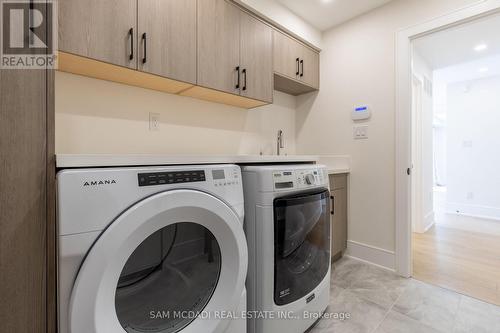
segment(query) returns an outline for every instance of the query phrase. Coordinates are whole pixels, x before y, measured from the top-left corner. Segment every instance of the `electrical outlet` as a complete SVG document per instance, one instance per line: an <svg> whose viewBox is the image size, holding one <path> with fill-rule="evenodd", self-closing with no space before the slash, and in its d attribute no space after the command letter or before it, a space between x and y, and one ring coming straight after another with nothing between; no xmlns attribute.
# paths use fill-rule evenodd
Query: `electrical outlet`
<svg viewBox="0 0 500 333"><path fill-rule="evenodd" d="M363 125L359 126L354 126L353 129L353 138L356 140L364 139L368 139L368 125Z"/></svg>
<svg viewBox="0 0 500 333"><path fill-rule="evenodd" d="M158 131L160 126L160 114L158 113L151 113L153 112L149 113L149 130L152 131Z"/></svg>
<svg viewBox="0 0 500 333"><path fill-rule="evenodd" d="M473 200L474 198L474 193L472 192L467 192L467 197L466 195L467 200Z"/></svg>

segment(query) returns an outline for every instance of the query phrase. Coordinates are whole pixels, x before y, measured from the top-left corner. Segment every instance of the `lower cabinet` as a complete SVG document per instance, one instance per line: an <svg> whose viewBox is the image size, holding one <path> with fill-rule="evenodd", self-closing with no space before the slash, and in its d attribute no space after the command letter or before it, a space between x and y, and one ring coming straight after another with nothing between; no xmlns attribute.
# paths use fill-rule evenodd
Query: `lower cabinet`
<svg viewBox="0 0 500 333"><path fill-rule="evenodd" d="M332 241L331 256L333 262L341 258L347 248L347 221L348 223L347 214L347 174L341 174L337 175L330 175L331 205L331 239Z"/></svg>

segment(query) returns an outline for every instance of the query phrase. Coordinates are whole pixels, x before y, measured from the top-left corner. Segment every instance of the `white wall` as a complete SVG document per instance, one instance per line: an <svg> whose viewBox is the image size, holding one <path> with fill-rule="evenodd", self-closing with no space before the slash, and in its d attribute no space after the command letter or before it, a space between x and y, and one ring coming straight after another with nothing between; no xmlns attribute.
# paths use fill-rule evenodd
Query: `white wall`
<svg viewBox="0 0 500 333"><path fill-rule="evenodd" d="M500 197L499 193L500 183L500 155L497 150L500 145L500 99L499 95L500 87L500 75L492 77L456 83L448 85L447 140L447 209L452 212L475 216L492 218L500 220Z"/></svg>
<svg viewBox="0 0 500 333"><path fill-rule="evenodd" d="M297 99L297 148L299 153L343 155L351 155L350 199L349 240L375 248L381 249L385 253L391 254L395 247L395 45L395 35L400 29L428 20L474 2L473 0L403 0L395 1L334 28L323 34L321 61L321 89L319 93L313 93ZM352 123L350 113L352 107L364 103L370 104L374 113L369 123L369 139L354 141L352 137Z"/></svg>
<svg viewBox="0 0 500 333"><path fill-rule="evenodd" d="M434 116L433 121L434 125L433 136L434 164L434 181L436 185L445 186L447 181L446 176L446 125L447 103L447 83L439 73L441 71L434 71L433 76L434 80L433 97Z"/></svg>
<svg viewBox="0 0 500 333"><path fill-rule="evenodd" d="M259 13L268 19L304 39L316 47L321 48L322 38L321 32L306 22L301 18L279 3L274 0L236 0L237 2L250 9Z"/></svg>
<svg viewBox="0 0 500 333"><path fill-rule="evenodd" d="M274 154L277 130L282 129L285 134L286 145L285 153L293 154L295 150L295 116L296 98L276 91L273 105L247 110L139 88L60 72L56 72L56 153L150 153L173 154L260 154ZM161 121L160 131L149 131L149 112L159 113Z"/></svg>
<svg viewBox="0 0 500 333"><path fill-rule="evenodd" d="M434 143L436 170L436 180L437 184L445 186L447 182L446 175L447 166L446 161L446 132L447 100L447 89L449 84L500 75L500 54L490 53L490 55L479 57L474 60L434 70L433 76L434 90L433 100L434 104ZM482 72L478 70L481 68L488 68L488 72Z"/></svg>
<svg viewBox="0 0 500 333"><path fill-rule="evenodd" d="M412 187L414 200L412 209L413 231L415 232L422 233L428 230L434 222L433 193L433 98L432 84L433 72L427 61L417 52L413 52L413 75L415 75L420 87L418 96L420 104L417 110L413 110L412 126L413 143L412 152L414 169L412 175Z"/></svg>

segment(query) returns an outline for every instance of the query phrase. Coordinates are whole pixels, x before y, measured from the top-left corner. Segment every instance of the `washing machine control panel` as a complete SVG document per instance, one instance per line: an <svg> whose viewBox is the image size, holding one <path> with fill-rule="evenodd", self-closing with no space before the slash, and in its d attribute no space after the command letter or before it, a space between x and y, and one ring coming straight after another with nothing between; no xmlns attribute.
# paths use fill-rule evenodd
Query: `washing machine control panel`
<svg viewBox="0 0 500 333"><path fill-rule="evenodd" d="M321 169L312 169L308 169L300 170L278 171L273 172L274 189L277 190L291 189L296 188L298 189L311 187L320 185L324 185L327 181L327 176L325 170Z"/></svg>
<svg viewBox="0 0 500 333"><path fill-rule="evenodd" d="M239 185L241 181L240 177L240 173L238 169L212 169L211 171L213 183L215 187L225 187L230 186Z"/></svg>
<svg viewBox="0 0 500 333"><path fill-rule="evenodd" d="M165 185L174 184L199 182L212 181L215 187L223 187L235 185L239 185L241 181L240 178L240 174L236 168L232 169L227 168L225 169L197 170L181 171L183 170L175 171L161 172L139 173L138 176L138 183L140 187L147 186Z"/></svg>
<svg viewBox="0 0 500 333"><path fill-rule="evenodd" d="M138 176L139 187L148 186L163 185L184 183L197 182L201 182L206 180L205 170L198 170L184 171L179 171L159 172L143 173L139 173Z"/></svg>

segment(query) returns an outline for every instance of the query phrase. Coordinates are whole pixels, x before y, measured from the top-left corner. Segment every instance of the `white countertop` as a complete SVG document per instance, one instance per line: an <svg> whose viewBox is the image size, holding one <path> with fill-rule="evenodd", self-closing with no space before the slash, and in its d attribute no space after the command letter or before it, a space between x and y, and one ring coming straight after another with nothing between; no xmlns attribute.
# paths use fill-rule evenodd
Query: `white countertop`
<svg viewBox="0 0 500 333"><path fill-rule="evenodd" d="M198 155L162 155L140 154L56 154L56 167L62 168L99 167L122 166L136 166L159 165L178 165L201 164L224 164L229 163L240 164L263 163L291 163L295 162L306 163L318 163L319 156L299 155Z"/></svg>
<svg viewBox="0 0 500 333"><path fill-rule="evenodd" d="M320 155L318 161L319 164L323 164L327 166L328 172L330 175L335 174L343 174L351 172L351 157L346 155Z"/></svg>
<svg viewBox="0 0 500 333"><path fill-rule="evenodd" d="M327 171L329 175L341 174L345 174L350 173L350 169L348 168L341 168L329 167Z"/></svg>

